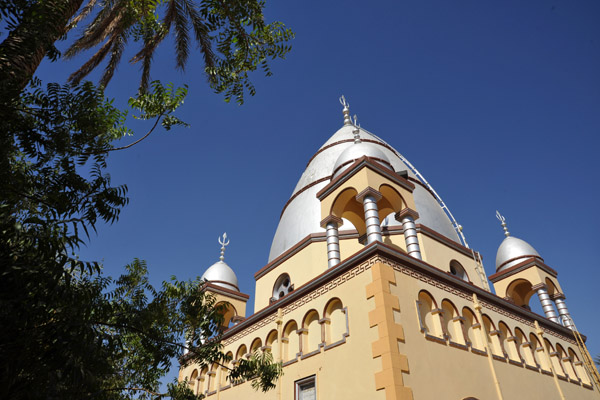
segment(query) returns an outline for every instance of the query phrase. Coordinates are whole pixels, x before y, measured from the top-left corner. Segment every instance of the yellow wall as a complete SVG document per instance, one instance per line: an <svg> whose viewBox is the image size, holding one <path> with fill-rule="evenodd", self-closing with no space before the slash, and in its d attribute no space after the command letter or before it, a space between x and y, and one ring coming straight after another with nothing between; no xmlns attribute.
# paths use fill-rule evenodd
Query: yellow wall
<svg viewBox="0 0 600 400"><path fill-rule="evenodd" d="M301 330L303 318L316 311L321 321L317 329L321 331L327 322L323 319L326 303L337 297L347 311L348 335L342 335L339 345L327 349L322 343L314 355L284 366L284 375L276 389L265 394L253 390L248 382L218 391L207 398L218 399L294 399L294 381L314 374L317 378L317 399L462 399L470 396L480 399L508 399L561 399L584 399L598 399L598 393L581 385L576 375L571 382L561 370L556 378L551 371L534 370L511 362L501 351L508 342L500 340L497 333L501 320L514 335L518 327L527 336L537 333L533 321L505 307L498 307L484 296L479 296L480 314L470 291L426 274L415 267L409 268L400 263L375 255L279 309L224 341L225 350L235 354L243 344L247 349L258 337L264 346L269 332L276 329L280 338L282 328L293 319ZM462 346L455 330L453 339L444 335L443 327L447 325L448 312L436 310L428 316L429 327L421 328L417 300L424 289L439 308L456 306L459 326L466 306L472 311L483 325L470 333L480 335L479 351L473 346ZM581 359L577 346L568 336L545 329L543 335L555 349L559 343L565 349L571 349ZM196 366L189 366L181 370L180 379L191 376ZM539 362L550 354L541 349L536 354ZM500 353L492 358L490 353ZM344 330L334 329L338 334ZM440 322L434 325L435 317Z"/></svg>

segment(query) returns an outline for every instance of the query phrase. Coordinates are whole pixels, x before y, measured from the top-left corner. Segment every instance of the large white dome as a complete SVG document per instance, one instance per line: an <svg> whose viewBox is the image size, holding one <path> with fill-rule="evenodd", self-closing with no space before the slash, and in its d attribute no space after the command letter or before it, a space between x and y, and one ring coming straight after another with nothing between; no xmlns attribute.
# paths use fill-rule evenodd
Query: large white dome
<svg viewBox="0 0 600 400"><path fill-rule="evenodd" d="M344 150L354 145L353 125L346 125L341 128L328 140L323 145L312 158L298 182L290 199L284 209L272 243L269 258L270 262L292 247L309 234L325 232L320 226L321 214L320 203L316 196L319 191L329 183L336 162ZM419 217L416 221L459 243L460 239L450 220L433 195L423 186L417 183L413 193ZM381 151L394 170L398 172L407 170L409 178L417 182L421 182L416 176L398 156L395 150L380 138L361 128L360 136L363 143L367 143ZM401 224L390 215L383 221L382 226L392 226ZM355 229L350 223L346 221L340 229Z"/></svg>

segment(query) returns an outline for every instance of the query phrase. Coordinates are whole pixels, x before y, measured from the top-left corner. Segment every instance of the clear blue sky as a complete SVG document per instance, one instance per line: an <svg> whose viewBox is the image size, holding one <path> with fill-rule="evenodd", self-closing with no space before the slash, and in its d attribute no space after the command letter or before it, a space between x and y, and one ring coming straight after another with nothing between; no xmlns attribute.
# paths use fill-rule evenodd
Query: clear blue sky
<svg viewBox="0 0 600 400"><path fill-rule="evenodd" d="M110 170L114 183L127 183L131 202L114 226L101 226L88 247L81 249L82 258L102 260L108 274L116 275L135 257L147 260L154 283L174 275L183 280L200 274L219 257L218 236L226 231L231 239L225 259L236 271L243 292L254 295L254 272L265 265L279 216L310 157L343 124L338 97L345 94L363 127L383 138L410 160L437 190L464 229L469 244L483 254L487 275L493 274L496 250L504 235L494 213L497 208L505 215L511 234L530 242L557 272L569 308L580 331L588 336L591 355L600 355L598 310L600 222L599 200L600 98L600 4L596 1L368 1L267 1L267 20L282 20L297 33L287 60L273 63L274 77L254 76L258 94L243 105L227 104L206 86L199 57L193 56L184 75L174 69L173 52L165 42L156 57L152 77L190 85L189 96L179 114L192 128L158 133L129 150L111 155ZM135 92L139 68L123 64L107 91L121 105ZM62 80L83 59L42 65L39 76L46 80Z"/></svg>

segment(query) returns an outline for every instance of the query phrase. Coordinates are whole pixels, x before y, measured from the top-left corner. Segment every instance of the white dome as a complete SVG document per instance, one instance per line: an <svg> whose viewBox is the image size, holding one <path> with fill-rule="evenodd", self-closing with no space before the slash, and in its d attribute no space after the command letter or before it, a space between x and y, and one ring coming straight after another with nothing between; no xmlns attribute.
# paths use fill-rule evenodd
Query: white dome
<svg viewBox="0 0 600 400"><path fill-rule="evenodd" d="M392 168L392 167L388 159L378 145L366 142L359 142L347 147L340 155L337 160L332 171L333 177L332 179L340 175L353 164L353 162L364 156L369 157L383 164L387 167Z"/></svg>
<svg viewBox="0 0 600 400"><path fill-rule="evenodd" d="M500 272L518 264L528 258L534 257L543 261L537 251L528 243L516 237L508 236L502 242L498 249L496 259L496 272Z"/></svg>
<svg viewBox="0 0 600 400"><path fill-rule="evenodd" d="M283 211L272 244L268 261L270 262L292 247L308 235L312 233L322 233L326 231L320 227L321 215L320 203L316 196L319 191L329 183L335 165L344 150L355 145L352 131L354 127L350 125L345 125L329 138L312 158L299 180L289 201ZM419 218L416 222L420 223L457 242L461 242L450 220L433 195L423 186L417 183L413 193ZM399 157L394 149L378 137L361 128L361 142L370 144L370 149L375 148L382 152L395 172L408 171L408 177L415 181L420 182L414 173ZM383 226L395 226L400 225L391 215L383 221ZM349 222L345 222L341 230L355 229Z"/></svg>
<svg viewBox="0 0 600 400"><path fill-rule="evenodd" d="M238 284L238 280L233 270L223 261L218 261L208 268L201 277L201 279L205 280L215 285L223 287L232 290L239 291Z"/></svg>

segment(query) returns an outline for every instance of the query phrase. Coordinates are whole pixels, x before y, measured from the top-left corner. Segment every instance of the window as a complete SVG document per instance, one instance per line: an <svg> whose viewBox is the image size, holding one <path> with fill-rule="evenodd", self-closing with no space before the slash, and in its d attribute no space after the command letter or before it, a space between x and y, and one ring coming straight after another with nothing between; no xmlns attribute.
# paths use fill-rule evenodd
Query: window
<svg viewBox="0 0 600 400"><path fill-rule="evenodd" d="M463 280L469 282L469 279L467 274L463 267L458 261L454 260L453 259L450 263L450 273L458 278Z"/></svg>
<svg viewBox="0 0 600 400"><path fill-rule="evenodd" d="M316 400L316 392L315 375L308 377L295 382L295 394L296 392L295 400Z"/></svg>
<svg viewBox="0 0 600 400"><path fill-rule="evenodd" d="M271 302L276 301L290 293L294 290L294 286L291 282L289 275L286 273L280 275L276 281L272 293Z"/></svg>

